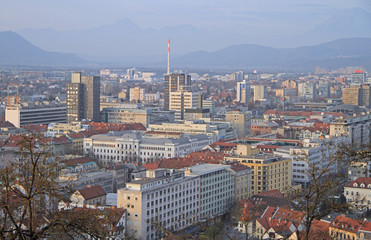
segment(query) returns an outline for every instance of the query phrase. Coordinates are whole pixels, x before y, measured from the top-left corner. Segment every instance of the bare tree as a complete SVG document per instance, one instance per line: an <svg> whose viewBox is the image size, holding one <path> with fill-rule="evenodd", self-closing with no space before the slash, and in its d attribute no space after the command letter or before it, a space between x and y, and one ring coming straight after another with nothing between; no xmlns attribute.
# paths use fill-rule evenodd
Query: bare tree
<svg viewBox="0 0 371 240"><path fill-rule="evenodd" d="M304 234L299 235L301 239L309 240L310 236L310 231L314 220L324 216L332 211L343 209L344 205L331 197L338 195L342 190L342 183L345 178L344 167L345 164L344 157L340 152L337 146L330 143L322 147L321 156L319 161L310 160L307 153L299 150L294 156L294 162L299 161L306 164L308 166L306 174L307 174L309 181L309 185L305 187L299 192L293 196L294 203L296 202L298 210L305 212L306 214L302 222L304 229ZM320 208L323 203L326 203L326 208Z"/></svg>
<svg viewBox="0 0 371 240"><path fill-rule="evenodd" d="M72 212L68 214L58 211L56 204L71 192L69 189L61 187L58 181L58 177L60 165L57 158L50 156L48 149L40 145L39 137L33 136L26 136L18 149L16 160L12 162L4 169L0 169L0 239L39 239L51 236L58 230L67 234L71 232L75 232L88 235L94 238L102 238L106 236L107 231L103 231L100 226L104 226L97 217L93 218L94 214L81 214L81 212Z"/></svg>

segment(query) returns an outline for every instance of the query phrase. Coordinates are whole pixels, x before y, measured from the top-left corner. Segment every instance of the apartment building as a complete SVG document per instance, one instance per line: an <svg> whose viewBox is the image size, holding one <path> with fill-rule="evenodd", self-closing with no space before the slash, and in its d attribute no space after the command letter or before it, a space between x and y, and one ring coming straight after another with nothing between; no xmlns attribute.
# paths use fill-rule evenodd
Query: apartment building
<svg viewBox="0 0 371 240"><path fill-rule="evenodd" d="M130 88L129 93L129 98L130 102L134 101L136 102L141 101L141 102L145 100L145 89L143 88L137 87L133 87L135 88Z"/></svg>
<svg viewBox="0 0 371 240"><path fill-rule="evenodd" d="M185 175L183 171L177 171L170 169L158 169L156 170L150 170L146 172L146 177L127 183L126 188L118 189L117 201L118 207L127 208L127 229L129 234L133 234L136 239L147 240L164 238L166 231L177 231L197 223L200 217L200 176L195 174L191 175Z"/></svg>
<svg viewBox="0 0 371 240"><path fill-rule="evenodd" d="M179 91L170 92L169 99L169 110L171 110L176 111L175 115L175 119L178 120L184 120L184 117L185 109L195 109L200 106L199 105L200 100L200 96L199 92L187 91L181 90L177 90Z"/></svg>
<svg viewBox="0 0 371 240"><path fill-rule="evenodd" d="M186 169L185 172L186 176L198 176L200 179L200 196L199 200L200 204L200 218L206 220L212 219L223 215L227 213L233 205L235 196L235 189L234 178L231 170L231 166L227 165L211 164L201 164L199 165L193 166Z"/></svg>
<svg viewBox="0 0 371 240"><path fill-rule="evenodd" d="M248 152L244 145L238 144L236 149L233 155L225 157L226 161L236 161L241 163L253 169L252 172L253 176L252 181L252 185L253 193L257 194L268 190L277 189L281 192L286 193L292 184L292 160L289 158L284 158L280 156L266 153L260 153Z"/></svg>

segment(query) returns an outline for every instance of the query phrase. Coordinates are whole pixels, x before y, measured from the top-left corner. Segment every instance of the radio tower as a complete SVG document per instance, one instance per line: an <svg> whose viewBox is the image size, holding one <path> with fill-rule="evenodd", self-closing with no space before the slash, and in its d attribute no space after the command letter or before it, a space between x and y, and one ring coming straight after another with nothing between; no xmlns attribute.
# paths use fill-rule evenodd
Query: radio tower
<svg viewBox="0 0 371 240"><path fill-rule="evenodd" d="M167 70L167 75L171 74L170 73L170 39L168 39L168 55Z"/></svg>

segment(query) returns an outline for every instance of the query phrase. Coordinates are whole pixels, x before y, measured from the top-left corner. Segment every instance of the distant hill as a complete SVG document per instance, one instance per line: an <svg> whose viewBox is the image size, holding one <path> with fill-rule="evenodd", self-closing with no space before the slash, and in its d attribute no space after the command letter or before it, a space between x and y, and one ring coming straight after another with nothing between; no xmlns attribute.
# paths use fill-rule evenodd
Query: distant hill
<svg viewBox="0 0 371 240"><path fill-rule="evenodd" d="M349 66L362 66L371 70L371 38L350 38L346 39L341 39L317 45L294 48L284 48L280 49L251 44L237 45L232 46L213 52L209 52L201 51L190 53L172 60L172 66L178 67L182 66L204 68L255 68L277 70L313 71L316 66L319 66L331 69Z"/></svg>
<svg viewBox="0 0 371 240"><path fill-rule="evenodd" d="M52 52L45 51L33 45L25 39L18 34L10 31L0 32L0 65L5 66L18 66L22 65L29 66L68 66L85 64L86 62L72 54Z"/></svg>

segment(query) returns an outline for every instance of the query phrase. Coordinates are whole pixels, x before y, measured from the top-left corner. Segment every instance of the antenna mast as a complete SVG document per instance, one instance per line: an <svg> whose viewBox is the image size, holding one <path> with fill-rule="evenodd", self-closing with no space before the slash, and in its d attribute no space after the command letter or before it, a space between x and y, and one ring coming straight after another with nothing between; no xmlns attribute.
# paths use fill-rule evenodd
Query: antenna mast
<svg viewBox="0 0 371 240"><path fill-rule="evenodd" d="M168 39L168 55L167 70L167 75L171 74L170 73L170 39Z"/></svg>

